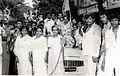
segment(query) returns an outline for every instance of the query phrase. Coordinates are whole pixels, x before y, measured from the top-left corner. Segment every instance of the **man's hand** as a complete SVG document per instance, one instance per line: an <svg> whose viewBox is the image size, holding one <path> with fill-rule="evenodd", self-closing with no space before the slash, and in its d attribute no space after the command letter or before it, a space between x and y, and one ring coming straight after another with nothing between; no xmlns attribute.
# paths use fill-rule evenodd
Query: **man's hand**
<svg viewBox="0 0 120 76"><path fill-rule="evenodd" d="M32 65L33 65L33 61L32 52L29 52L29 60L31 64Z"/></svg>
<svg viewBox="0 0 120 76"><path fill-rule="evenodd" d="M101 66L101 70L104 71L105 71L105 60L103 60Z"/></svg>
<svg viewBox="0 0 120 76"><path fill-rule="evenodd" d="M106 51L106 47L104 43L101 48L101 50L100 54L104 54L102 53Z"/></svg>
<svg viewBox="0 0 120 76"><path fill-rule="evenodd" d="M45 63L48 64L48 50L46 53L46 57L44 59Z"/></svg>
<svg viewBox="0 0 120 76"><path fill-rule="evenodd" d="M97 63L98 61L98 57L96 57L92 56L92 59L94 63Z"/></svg>
<svg viewBox="0 0 120 76"><path fill-rule="evenodd" d="M19 59L16 55L16 63L19 63Z"/></svg>
<svg viewBox="0 0 120 76"><path fill-rule="evenodd" d="M82 50L82 43L78 44L78 49L81 50Z"/></svg>

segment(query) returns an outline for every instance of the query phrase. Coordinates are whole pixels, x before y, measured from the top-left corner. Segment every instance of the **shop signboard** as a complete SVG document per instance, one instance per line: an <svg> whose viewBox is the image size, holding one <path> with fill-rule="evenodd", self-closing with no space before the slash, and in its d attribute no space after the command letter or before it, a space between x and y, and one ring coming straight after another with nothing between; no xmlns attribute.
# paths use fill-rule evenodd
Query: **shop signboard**
<svg viewBox="0 0 120 76"><path fill-rule="evenodd" d="M85 8L79 8L78 12L78 16L79 15L86 13L87 13L87 9Z"/></svg>
<svg viewBox="0 0 120 76"><path fill-rule="evenodd" d="M108 0L108 8L106 9L111 9L120 7L120 0Z"/></svg>
<svg viewBox="0 0 120 76"><path fill-rule="evenodd" d="M78 3L80 4L80 7L78 11L78 15L80 15L86 13L98 12L98 6L97 8L98 5L96 1L94 0L80 0L78 1L82 3Z"/></svg>
<svg viewBox="0 0 120 76"><path fill-rule="evenodd" d="M85 8L79 8L78 12L78 16L79 15L86 13L90 13L97 12L99 11L98 8L98 4Z"/></svg>
<svg viewBox="0 0 120 76"><path fill-rule="evenodd" d="M83 6L88 6L98 3L94 0L85 0L84 3L85 1L85 5Z"/></svg>
<svg viewBox="0 0 120 76"><path fill-rule="evenodd" d="M98 12L98 4L91 6L87 8L87 13Z"/></svg>

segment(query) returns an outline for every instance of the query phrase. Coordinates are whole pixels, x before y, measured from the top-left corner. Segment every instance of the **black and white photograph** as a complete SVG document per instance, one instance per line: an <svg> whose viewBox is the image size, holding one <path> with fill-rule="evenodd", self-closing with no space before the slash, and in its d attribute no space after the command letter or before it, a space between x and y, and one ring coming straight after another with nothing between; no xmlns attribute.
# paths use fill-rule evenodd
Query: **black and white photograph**
<svg viewBox="0 0 120 76"><path fill-rule="evenodd" d="M5 76L34 76L120 76L120 47L120 0L0 0L0 76L4 75Z"/></svg>

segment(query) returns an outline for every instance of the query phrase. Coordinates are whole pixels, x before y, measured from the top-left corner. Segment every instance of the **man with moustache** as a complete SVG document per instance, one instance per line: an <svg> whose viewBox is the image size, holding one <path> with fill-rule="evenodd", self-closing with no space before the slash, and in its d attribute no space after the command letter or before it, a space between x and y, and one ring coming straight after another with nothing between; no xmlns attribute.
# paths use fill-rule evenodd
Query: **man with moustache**
<svg viewBox="0 0 120 76"><path fill-rule="evenodd" d="M90 13L92 14L86 14L85 17L86 23L88 27L86 31L87 32L83 34L82 46L83 50L82 51L82 55L86 56L88 61L88 74L87 72L86 76L95 76L96 68L96 63L99 55L99 51L101 42L101 29L95 22L95 18L94 13Z"/></svg>

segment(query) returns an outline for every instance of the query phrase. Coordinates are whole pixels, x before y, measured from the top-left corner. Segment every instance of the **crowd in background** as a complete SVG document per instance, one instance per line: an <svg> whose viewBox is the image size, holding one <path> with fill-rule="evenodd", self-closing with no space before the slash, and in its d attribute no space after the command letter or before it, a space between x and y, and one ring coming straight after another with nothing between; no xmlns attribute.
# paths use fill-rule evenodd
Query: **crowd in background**
<svg viewBox="0 0 120 76"><path fill-rule="evenodd" d="M69 19L71 18L67 15L62 16L64 15L62 13L56 14L52 13L54 14L48 13L44 18L43 15L41 15L37 16L35 12L33 12L32 15L25 15L25 20L21 20L9 22L4 20L1 21L1 26L4 30L4 35L2 39L7 42L6 45L8 47L5 47L9 50L10 54L10 61L9 74L17 74L18 72L18 75L25 74L30 74L34 73L32 72L33 70L35 75L39 75L45 74L45 70L41 69L41 72L40 71L40 69L41 67L46 68L44 67L48 68L48 74L63 74L64 72L64 66L61 67L61 64L63 65L63 47L70 48L76 48L81 50L82 49L81 45L82 47L81 41L82 43L82 38L83 34L81 28L82 28L82 24L81 22L77 22L75 18ZM43 52L33 52L33 50L38 51L43 50ZM50 53L51 47L53 51L54 50L55 53L51 52ZM55 68L57 63L57 70ZM32 52L30 52L30 50L28 49L31 49ZM48 53L48 49L49 51L49 56ZM14 54L15 56L15 61L14 58ZM30 44L32 45L28 45L28 43ZM61 61L58 62L58 59L59 60ZM38 39L40 38L41 40ZM55 39L54 37L55 35ZM61 50L62 48L62 52ZM40 59L41 57L41 61ZM46 66L45 64L46 62ZM31 71L30 69L31 67ZM54 71L55 69L55 73ZM25 52L26 51L28 52ZM26 68L27 67L29 68ZM14 70L11 70L12 69Z"/></svg>
<svg viewBox="0 0 120 76"><path fill-rule="evenodd" d="M69 50L73 48L78 49L82 51L82 55L86 56L88 60L88 70L87 68L88 74L85 75L87 76L96 76L94 75L101 76L111 76L116 73L116 76L119 76L119 64L118 66L119 61L115 58L119 57L119 39L119 18L115 15L109 19L108 18L106 12L104 12L100 13L100 20L102 24L103 27L100 27L101 25L96 24L95 19L95 15L94 13L86 14L83 16L82 21L78 21L74 18L67 15L64 15L61 13L56 14L52 13L48 13L45 18L42 14L41 14L37 16L35 12L33 12L32 15L27 14L26 13L24 22L20 21L12 22L1 21L1 34L3 34L3 40L7 40L7 47L11 53L11 54L15 54L15 60L11 62L10 63L10 70L12 67L15 72L16 68L17 68L18 75L25 74L31 75L33 74L38 75L42 75L42 76L46 74L53 75L64 75L65 70L64 65L64 53L62 53L66 50ZM114 55L117 54L116 56Z"/></svg>

